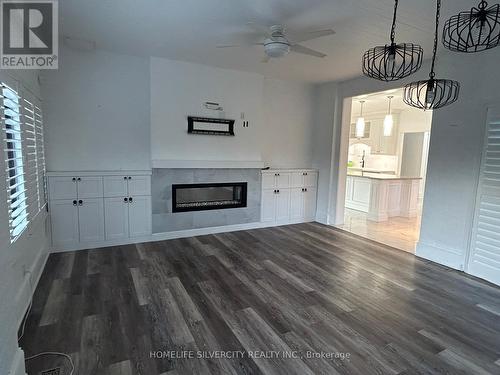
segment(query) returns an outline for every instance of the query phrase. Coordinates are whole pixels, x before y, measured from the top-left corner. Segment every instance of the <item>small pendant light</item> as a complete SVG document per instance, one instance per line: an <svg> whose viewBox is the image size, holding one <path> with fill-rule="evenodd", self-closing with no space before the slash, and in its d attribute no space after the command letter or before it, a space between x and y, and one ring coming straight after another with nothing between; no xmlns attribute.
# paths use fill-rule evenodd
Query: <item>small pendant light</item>
<svg viewBox="0 0 500 375"><path fill-rule="evenodd" d="M423 59L423 48L417 44L407 43L395 44L395 31L397 11L398 4L398 0L395 0L395 3L390 38L390 43L383 46L377 46L365 52L362 61L362 66L363 74L371 78L387 82L394 81L404 78L414 73L420 69Z"/></svg>
<svg viewBox="0 0 500 375"><path fill-rule="evenodd" d="M477 6L453 16L445 23L443 31L443 43L445 47L453 51L458 52L473 53L497 47L500 43L500 5L496 4L488 8L488 3L483 0Z"/></svg>
<svg viewBox="0 0 500 375"><path fill-rule="evenodd" d="M387 137L391 136L392 135L393 123L393 116L391 112L391 102L393 98L393 96L388 96L389 102L388 112L384 119L383 126L383 135Z"/></svg>
<svg viewBox="0 0 500 375"><path fill-rule="evenodd" d="M439 21L441 4L441 0L437 0L436 21L433 55L432 60L431 69L428 80L414 82L407 84L404 88L404 95L403 99L406 104L421 109L427 110L440 108L453 103L458 99L460 88L459 82L446 79L435 79L435 74L434 70L437 50Z"/></svg>
<svg viewBox="0 0 500 375"><path fill-rule="evenodd" d="M355 134L356 138L362 138L364 137L365 129L365 121L363 115L363 105L365 101L360 101L361 108L360 109L360 115L357 120L356 123L355 130Z"/></svg>

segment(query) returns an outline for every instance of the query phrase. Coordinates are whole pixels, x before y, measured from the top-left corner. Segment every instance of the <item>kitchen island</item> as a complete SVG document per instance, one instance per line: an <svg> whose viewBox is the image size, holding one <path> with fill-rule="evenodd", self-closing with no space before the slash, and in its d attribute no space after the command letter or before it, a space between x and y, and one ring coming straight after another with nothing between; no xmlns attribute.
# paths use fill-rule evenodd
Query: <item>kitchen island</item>
<svg viewBox="0 0 500 375"><path fill-rule="evenodd" d="M346 191L346 207L352 209L368 213L367 219L378 222L386 221L391 217L397 216L410 218L418 215L418 200L421 177L401 177L390 174L362 172L358 172L350 171L347 176Z"/></svg>

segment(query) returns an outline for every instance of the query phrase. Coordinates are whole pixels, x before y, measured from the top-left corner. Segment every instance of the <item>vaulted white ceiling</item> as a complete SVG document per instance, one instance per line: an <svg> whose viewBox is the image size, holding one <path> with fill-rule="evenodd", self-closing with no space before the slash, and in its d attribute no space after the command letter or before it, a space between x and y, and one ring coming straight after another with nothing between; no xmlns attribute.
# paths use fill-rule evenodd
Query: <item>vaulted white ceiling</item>
<svg viewBox="0 0 500 375"><path fill-rule="evenodd" d="M142 56L154 56L205 64L220 67L260 73L270 77L315 82L347 79L361 74L360 60L363 52L370 47L387 43L393 8L394 0L153 0L64 0L59 2L61 19L60 26L62 35L95 41L97 48L119 53ZM224 49L215 48L217 44L255 40L252 29L246 24L251 21L269 25L280 23L286 25L290 31L301 32L329 28L335 29L336 34L304 43L307 47L326 53L327 57L323 59L293 54L266 64L261 62L264 53L261 46ZM397 29L397 41L417 42L424 47L426 59L430 57L433 37L435 0L401 0L399 8L399 23ZM457 0L443 0L442 23L449 15L476 5L477 1Z"/></svg>

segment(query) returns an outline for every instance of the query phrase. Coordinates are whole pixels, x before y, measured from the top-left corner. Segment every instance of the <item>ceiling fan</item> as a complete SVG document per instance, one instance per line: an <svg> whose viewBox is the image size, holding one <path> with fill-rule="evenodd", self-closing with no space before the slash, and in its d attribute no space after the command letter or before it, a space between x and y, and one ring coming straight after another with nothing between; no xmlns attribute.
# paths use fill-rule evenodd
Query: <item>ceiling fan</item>
<svg viewBox="0 0 500 375"><path fill-rule="evenodd" d="M221 48L240 47L248 45L259 45L264 46L265 56L261 62L267 62L272 58L277 58L282 57L292 52L298 53L315 57L322 58L326 57L327 55L304 46L299 43L330 35L336 34L334 30L328 29L304 33L293 38L288 38L285 25L274 25L269 27L258 25L252 22L247 24L263 35L259 38L264 41L255 43L235 45L217 45L217 48Z"/></svg>

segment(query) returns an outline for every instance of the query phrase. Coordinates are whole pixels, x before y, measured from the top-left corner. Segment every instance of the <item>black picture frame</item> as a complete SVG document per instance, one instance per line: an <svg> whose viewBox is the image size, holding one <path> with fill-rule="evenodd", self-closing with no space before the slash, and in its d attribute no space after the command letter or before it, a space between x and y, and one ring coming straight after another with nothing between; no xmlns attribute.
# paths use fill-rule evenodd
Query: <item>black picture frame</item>
<svg viewBox="0 0 500 375"><path fill-rule="evenodd" d="M234 136L234 126L235 120L227 119L210 118L202 117L188 116L188 133L191 134L217 135L228 136ZM214 128L206 129L195 125L202 123L205 124L213 125Z"/></svg>

